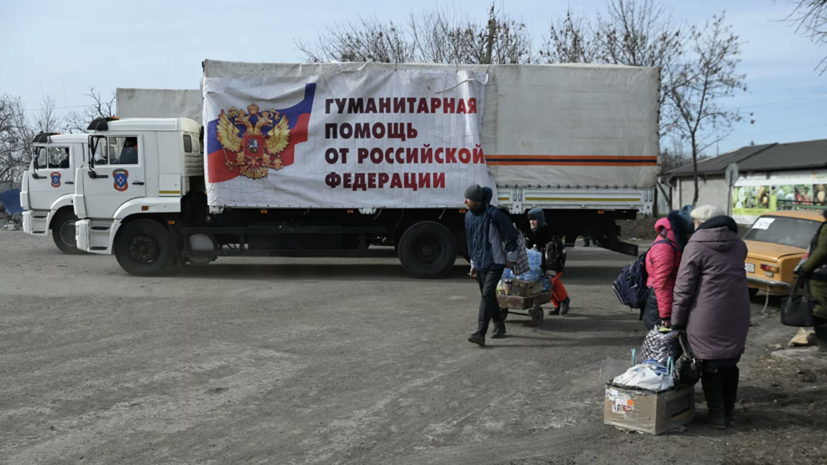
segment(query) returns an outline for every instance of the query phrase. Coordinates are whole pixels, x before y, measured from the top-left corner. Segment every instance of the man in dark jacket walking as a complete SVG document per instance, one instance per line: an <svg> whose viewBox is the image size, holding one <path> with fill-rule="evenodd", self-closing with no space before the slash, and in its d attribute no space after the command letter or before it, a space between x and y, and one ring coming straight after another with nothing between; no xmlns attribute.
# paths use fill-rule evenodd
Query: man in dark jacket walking
<svg viewBox="0 0 827 465"><path fill-rule="evenodd" d="M491 338L505 337L506 331L500 310L496 293L496 289L505 268L511 268L518 257L517 233L509 217L497 208L490 205L493 194L491 188L474 185L465 190L465 204L468 210L465 217L465 224L471 268L470 275L478 281L481 294L477 331L467 339L471 342L484 347L489 321L494 320L495 327Z"/></svg>

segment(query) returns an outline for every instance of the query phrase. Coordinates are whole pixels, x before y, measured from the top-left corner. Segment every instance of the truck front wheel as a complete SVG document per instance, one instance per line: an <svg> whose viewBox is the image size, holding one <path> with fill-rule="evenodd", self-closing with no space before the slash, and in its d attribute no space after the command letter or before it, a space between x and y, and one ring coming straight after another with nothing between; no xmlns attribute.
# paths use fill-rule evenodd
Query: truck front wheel
<svg viewBox="0 0 827 465"><path fill-rule="evenodd" d="M172 260L172 246L169 234L161 224L151 220L137 220L123 226L119 232L114 246L116 258L121 267L130 274L138 276L148 276L158 274L165 270Z"/></svg>
<svg viewBox="0 0 827 465"><path fill-rule="evenodd" d="M84 253L78 249L75 234L75 223L78 219L70 210L64 210L55 217L51 225L53 240L55 244L63 253L72 255L79 254Z"/></svg>
<svg viewBox="0 0 827 465"><path fill-rule="evenodd" d="M414 225L403 234L398 247L398 256L404 268L412 277L430 279L444 277L453 267L457 257L457 245L453 234L444 226L435 222L421 222Z"/></svg>

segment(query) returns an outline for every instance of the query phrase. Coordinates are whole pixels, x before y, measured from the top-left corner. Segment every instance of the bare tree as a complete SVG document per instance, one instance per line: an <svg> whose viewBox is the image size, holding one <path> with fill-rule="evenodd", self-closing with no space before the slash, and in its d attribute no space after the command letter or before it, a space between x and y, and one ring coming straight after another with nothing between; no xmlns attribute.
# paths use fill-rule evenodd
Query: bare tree
<svg viewBox="0 0 827 465"><path fill-rule="evenodd" d="M20 136L17 125L18 115L24 111L23 107L19 97L14 97L7 95L2 95L0 98L0 180L7 180L16 179L18 173L25 164L23 156L20 150Z"/></svg>
<svg viewBox="0 0 827 465"><path fill-rule="evenodd" d="M0 99L0 180L17 180L31 161L33 154L33 138L40 132L55 132L61 123L60 118L56 116L54 99L50 97L44 97L37 114L29 115L20 97L7 95L2 95Z"/></svg>
<svg viewBox="0 0 827 465"><path fill-rule="evenodd" d="M413 47L404 31L400 29L392 22L385 24L375 18L365 18L359 17L357 21L346 24L328 28L324 34L320 34L317 43L313 45L297 43L298 48L305 54L308 62L328 62L332 61L349 62L379 62L390 63L411 61L414 55Z"/></svg>
<svg viewBox="0 0 827 465"><path fill-rule="evenodd" d="M461 17L442 9L437 9L419 14L410 13L408 26L416 54L415 61L430 63L465 64L510 64L529 63L533 61L532 39L525 24L512 18L504 12L498 11L493 4L489 10L488 19L485 23Z"/></svg>
<svg viewBox="0 0 827 465"><path fill-rule="evenodd" d="M116 102L116 97L114 92L112 92L111 98L107 100L103 99L100 92L96 92L91 86L89 91L85 96L91 98L93 103L82 111L73 111L67 114L65 120L65 130L71 133L86 133L89 124L94 118L115 116Z"/></svg>
<svg viewBox="0 0 827 465"><path fill-rule="evenodd" d="M827 0L794 0L797 5L793 11L786 19L796 23L796 32L802 32L806 35L812 38L815 43L820 44L827 44ZM823 74L827 69L827 56L821 60L816 69L821 68L820 74Z"/></svg>
<svg viewBox="0 0 827 465"><path fill-rule="evenodd" d="M308 62L327 62L331 61L400 63L415 62L462 64L513 63L529 63L533 61L532 39L525 24L512 18L491 5L487 22L479 22L439 8L421 13L411 13L403 28L391 22L383 23L375 18L366 19L360 17L357 21L328 28L320 35L315 44L296 43L299 50L304 53Z"/></svg>
<svg viewBox="0 0 827 465"><path fill-rule="evenodd" d="M549 35L544 40L543 46L540 48L539 55L542 61L548 63L585 63L600 62L599 41L598 32L593 30L593 26L586 22L582 18L576 17L572 11L568 9L565 18L554 20L550 26Z"/></svg>
<svg viewBox="0 0 827 465"><path fill-rule="evenodd" d="M747 91L744 83L745 75L737 73L737 67L741 51L739 38L732 33L731 26L725 25L725 15L715 16L702 28L694 29L690 33L691 47L690 56L678 67L676 76L677 82L667 95L678 113L676 127L682 139L689 142L693 164L695 189L693 204L697 202L699 192L697 170L698 157L703 151L728 136L732 131L732 124L744 119L737 110L727 110L721 103L721 99L732 96L738 91Z"/></svg>

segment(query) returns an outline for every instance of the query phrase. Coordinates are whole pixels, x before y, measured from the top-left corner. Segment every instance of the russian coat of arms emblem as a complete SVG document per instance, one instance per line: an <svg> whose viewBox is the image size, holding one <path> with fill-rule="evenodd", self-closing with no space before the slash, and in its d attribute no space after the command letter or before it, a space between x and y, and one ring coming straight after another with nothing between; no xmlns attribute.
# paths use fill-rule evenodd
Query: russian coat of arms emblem
<svg viewBox="0 0 827 465"><path fill-rule="evenodd" d="M286 166L279 155L289 146L290 132L289 122L286 116L274 110L261 111L254 102L247 107L247 113L234 107L226 112L222 110L217 123L217 138L222 147L225 157L225 164L229 170L239 169L240 174L251 179L260 179L268 176L269 168L278 171Z"/></svg>

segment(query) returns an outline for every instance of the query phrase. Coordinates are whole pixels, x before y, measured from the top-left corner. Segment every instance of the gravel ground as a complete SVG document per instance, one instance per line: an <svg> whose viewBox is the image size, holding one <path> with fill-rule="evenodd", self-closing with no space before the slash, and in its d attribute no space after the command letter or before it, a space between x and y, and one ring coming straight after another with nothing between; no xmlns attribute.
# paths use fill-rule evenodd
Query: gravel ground
<svg viewBox="0 0 827 465"><path fill-rule="evenodd" d="M189 267L172 276L140 279L125 274L111 256L64 256L48 240L2 230L0 242L0 464L180 464L270 463L287 464L631 464L660 462L677 464L826 463L824 382L827 372L816 366L801 366L769 357L771 344L784 344L796 331L779 325L775 300L765 313L761 297L754 304L753 326L743 365L739 427L718 433L704 426L705 408L698 403L698 418L685 432L656 437L627 433L602 424L603 389L597 379L601 359L623 358L642 341L644 330L635 313L619 306L609 286L621 267L632 258L595 248L573 247L564 279L573 300L570 317L548 317L540 329L527 324L529 318L513 315L508 318L509 337L480 348L464 340L474 329L479 295L462 262L444 281L410 280L394 258L370 260L222 260L202 268Z"/></svg>

